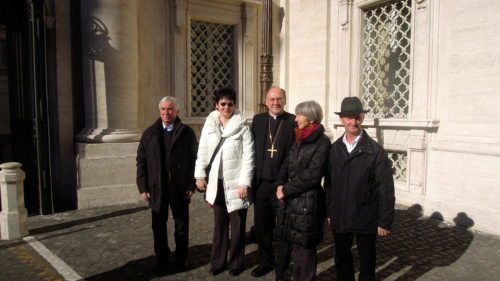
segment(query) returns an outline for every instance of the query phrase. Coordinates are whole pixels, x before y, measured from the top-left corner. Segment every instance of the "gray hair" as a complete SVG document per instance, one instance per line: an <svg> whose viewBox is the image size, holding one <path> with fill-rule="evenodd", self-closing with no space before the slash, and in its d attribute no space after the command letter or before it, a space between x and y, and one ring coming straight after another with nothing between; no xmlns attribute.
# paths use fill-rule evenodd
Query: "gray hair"
<svg viewBox="0 0 500 281"><path fill-rule="evenodd" d="M161 98L158 104L160 110L160 104L163 102L170 102L174 103L176 109L178 109L178 100L174 97L170 96L166 96L162 98Z"/></svg>
<svg viewBox="0 0 500 281"><path fill-rule="evenodd" d="M298 104L295 108L295 114L298 115L302 115L306 117L309 121L314 121L320 124L323 118L323 112L321 107L320 104L313 100L309 100L311 101L306 101Z"/></svg>

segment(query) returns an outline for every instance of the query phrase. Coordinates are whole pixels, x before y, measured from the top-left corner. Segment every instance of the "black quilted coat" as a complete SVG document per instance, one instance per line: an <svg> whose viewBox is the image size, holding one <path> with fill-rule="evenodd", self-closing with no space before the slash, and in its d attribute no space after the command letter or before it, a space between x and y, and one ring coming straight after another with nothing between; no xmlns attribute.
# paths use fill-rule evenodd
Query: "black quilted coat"
<svg viewBox="0 0 500 281"><path fill-rule="evenodd" d="M286 214L284 222L278 222L278 231L285 235L286 239L291 242L297 244L307 247L313 247L320 243L323 238L323 229L325 201L324 192L321 185L321 181L326 171L330 140L324 133L324 129L322 125L310 136L300 144L294 143L289 153L288 157L283 164L276 185L284 185L283 191L285 195L284 200L286 204Z"/></svg>

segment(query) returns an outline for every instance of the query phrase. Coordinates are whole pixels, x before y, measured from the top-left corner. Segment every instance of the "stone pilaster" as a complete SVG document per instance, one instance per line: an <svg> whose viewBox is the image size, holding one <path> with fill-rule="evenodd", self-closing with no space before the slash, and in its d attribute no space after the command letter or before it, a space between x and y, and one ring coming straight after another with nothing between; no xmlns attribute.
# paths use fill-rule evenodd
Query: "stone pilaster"
<svg viewBox="0 0 500 281"><path fill-rule="evenodd" d="M0 214L0 220L1 238L8 240L17 239L22 237L28 235L27 211L24 205L24 199L23 182L25 178L25 174L21 169L22 164L15 162L10 163L5 163L0 165L0 188L2 204L2 211Z"/></svg>
<svg viewBox="0 0 500 281"><path fill-rule="evenodd" d="M137 18L137 0L124 1L120 0L87 0L81 2L82 22L82 57L85 116L85 127L77 136L77 140L83 142L129 142L138 141L140 137L137 121L138 95L138 51Z"/></svg>
<svg viewBox="0 0 500 281"><path fill-rule="evenodd" d="M427 150L427 141L426 143L427 133L423 130L414 129L410 130L410 134L408 146L409 150L409 155L408 159L409 163L407 163L409 176L409 192L415 195L425 195L426 164Z"/></svg>
<svg viewBox="0 0 500 281"><path fill-rule="evenodd" d="M82 63L85 117L85 127L77 136L76 155L77 169L77 200L78 208L84 208L138 201L139 196L135 181L135 156L141 133L138 126L139 90L139 47L138 27L139 13L138 6L140 2L136 0L81 0L82 30Z"/></svg>

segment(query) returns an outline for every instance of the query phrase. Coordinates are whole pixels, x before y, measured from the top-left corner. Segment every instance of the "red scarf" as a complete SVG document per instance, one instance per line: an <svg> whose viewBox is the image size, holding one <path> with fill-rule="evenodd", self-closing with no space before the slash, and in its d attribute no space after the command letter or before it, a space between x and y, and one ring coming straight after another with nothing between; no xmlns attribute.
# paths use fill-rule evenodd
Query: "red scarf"
<svg viewBox="0 0 500 281"><path fill-rule="evenodd" d="M311 123L311 125L303 129L296 128L295 131L295 139L297 144L300 144L309 137L317 130L319 129L320 125L319 123L313 122L315 123Z"/></svg>

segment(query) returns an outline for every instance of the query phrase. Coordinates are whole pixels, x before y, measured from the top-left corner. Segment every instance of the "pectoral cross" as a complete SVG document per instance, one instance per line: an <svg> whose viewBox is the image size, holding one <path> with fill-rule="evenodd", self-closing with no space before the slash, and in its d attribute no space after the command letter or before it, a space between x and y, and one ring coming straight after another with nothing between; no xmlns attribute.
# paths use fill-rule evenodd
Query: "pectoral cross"
<svg viewBox="0 0 500 281"><path fill-rule="evenodd" d="M270 149L266 150L269 151L271 153L270 157L273 158L274 154L274 152L279 152L275 149L274 144L272 144Z"/></svg>

